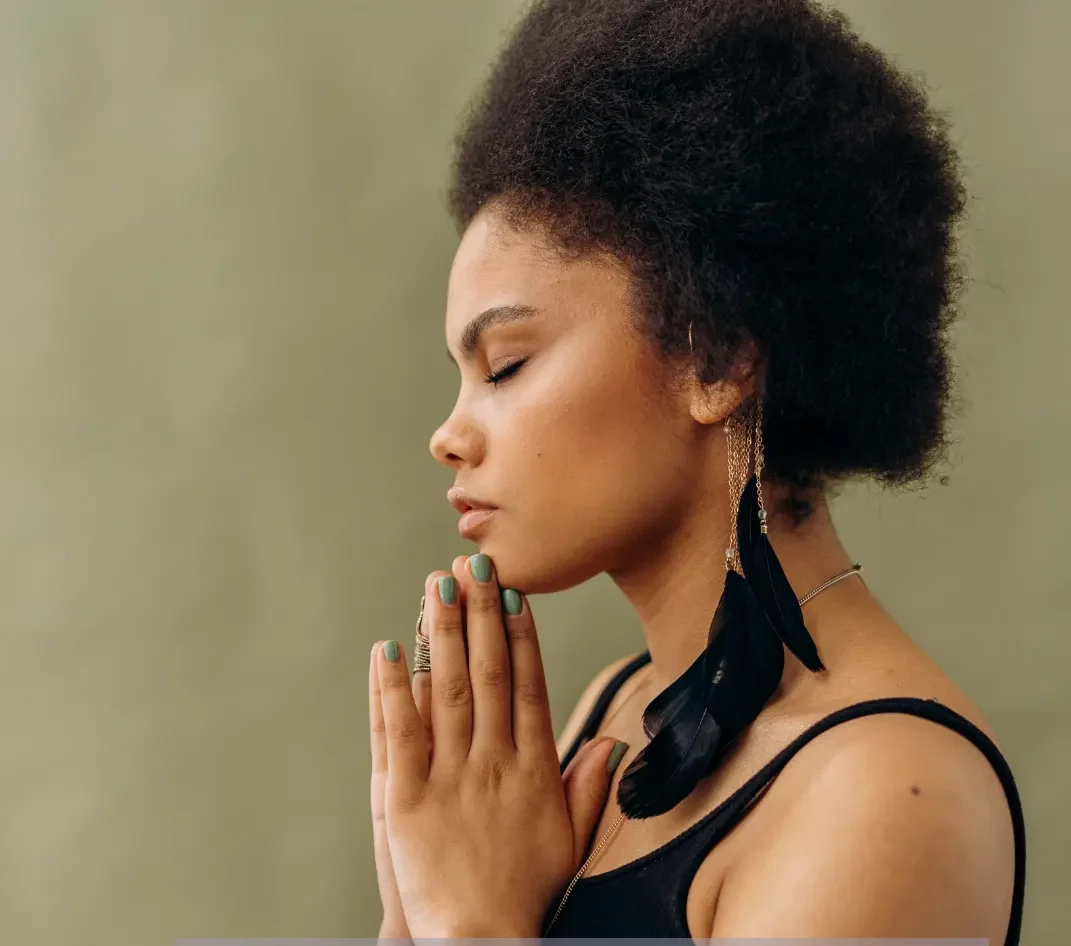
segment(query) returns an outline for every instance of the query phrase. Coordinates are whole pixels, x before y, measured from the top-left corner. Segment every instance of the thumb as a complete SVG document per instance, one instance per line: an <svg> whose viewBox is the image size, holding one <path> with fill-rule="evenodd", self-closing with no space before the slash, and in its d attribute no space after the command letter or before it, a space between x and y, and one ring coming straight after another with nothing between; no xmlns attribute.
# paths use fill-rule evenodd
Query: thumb
<svg viewBox="0 0 1071 946"><path fill-rule="evenodd" d="M606 803L613 775L628 747L627 743L609 737L587 743L580 749L563 774L563 785L572 828L574 843L574 871L581 864L592 841L592 834Z"/></svg>

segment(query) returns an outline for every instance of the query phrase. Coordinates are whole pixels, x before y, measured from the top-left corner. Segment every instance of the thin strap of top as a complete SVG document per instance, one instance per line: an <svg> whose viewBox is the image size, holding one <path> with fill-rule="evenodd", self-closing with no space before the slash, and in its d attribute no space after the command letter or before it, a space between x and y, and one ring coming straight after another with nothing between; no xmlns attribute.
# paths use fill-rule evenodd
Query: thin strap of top
<svg viewBox="0 0 1071 946"><path fill-rule="evenodd" d="M583 724L561 761L560 767L563 772L584 741L591 738L597 731L607 708L621 686L632 673L651 660L650 651L644 651L625 664L611 679L603 689L587 715Z"/></svg>

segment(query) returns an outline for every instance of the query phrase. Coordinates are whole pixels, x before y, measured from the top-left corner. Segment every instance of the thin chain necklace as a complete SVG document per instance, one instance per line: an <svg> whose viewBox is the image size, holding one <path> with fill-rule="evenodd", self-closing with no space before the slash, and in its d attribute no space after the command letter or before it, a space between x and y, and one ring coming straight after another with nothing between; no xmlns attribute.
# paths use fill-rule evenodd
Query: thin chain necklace
<svg viewBox="0 0 1071 946"><path fill-rule="evenodd" d="M575 885L600 852L611 839L625 818L624 813L620 813L592 850L580 868L571 880L563 895L553 916L543 932L544 937L560 914ZM863 567L859 564L855 564L848 569L836 575L798 600L801 606L818 594L842 579L861 573Z"/></svg>

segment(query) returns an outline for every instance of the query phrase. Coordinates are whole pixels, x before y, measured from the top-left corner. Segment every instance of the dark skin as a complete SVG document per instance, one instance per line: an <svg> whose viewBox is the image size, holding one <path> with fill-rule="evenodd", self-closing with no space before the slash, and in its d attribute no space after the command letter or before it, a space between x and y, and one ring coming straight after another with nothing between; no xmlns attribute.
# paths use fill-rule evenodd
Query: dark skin
<svg viewBox="0 0 1071 946"><path fill-rule="evenodd" d="M510 232L489 206L473 221L459 245L449 280L445 337L462 375L455 409L431 438L431 452L473 496L499 507L475 540L495 566L491 588L479 587L462 557L428 576L424 631L432 641L433 671L409 681L404 660L392 664L374 647L370 667L374 751L373 803L385 816L377 822L377 865L385 912L381 935L538 935L538 923L587 850L619 814L612 792L627 763L645 744L640 715L651 698L681 674L705 645L707 626L722 590L729 518L723 421L754 389L756 375L745 366L736 379L705 386L651 348L628 323L626 272L611 259L558 262L537 233ZM692 936L892 936L1005 937L1013 879L1013 833L1000 781L979 751L960 735L915 717L887 713L850 721L823 734L794 757L760 802L707 857L688 891L687 918ZM839 707L870 698L902 695L938 699L993 735L972 703L894 621L859 577L839 582L804 606L804 617L828 670L814 676L787 653L781 686L723 765L675 809L655 818L626 823L586 874L599 874L653 850L710 811L802 730ZM652 660L617 693L597 738L580 753L565 784L549 775L556 761L535 628L527 602L517 619L494 607L500 587L545 594L572 587L606 571L638 612ZM851 565L822 495L813 495L815 514L797 529L771 513L770 538L794 591L800 596ZM465 326L488 307L512 304L534 306L538 315L488 328L470 355L460 351ZM516 771L514 727L527 719L540 778L530 793L518 780L485 778L488 771ZM435 579L450 573L458 580L463 606L454 618L435 600ZM612 738L631 745L611 781L604 774ZM567 745L587 707L582 699L557 743ZM522 367L496 387L484 377L522 359ZM470 694L468 715L444 711L461 689ZM459 798L452 788L460 771L481 788ZM536 871L524 894L498 879ZM454 781L430 776L440 756ZM413 825L436 825L434 845ZM777 488L764 486L768 509L776 508ZM445 850L452 865L446 882L438 856ZM550 838L540 850L517 839ZM498 669L487 687L487 654ZM474 840L468 817L484 825Z"/></svg>

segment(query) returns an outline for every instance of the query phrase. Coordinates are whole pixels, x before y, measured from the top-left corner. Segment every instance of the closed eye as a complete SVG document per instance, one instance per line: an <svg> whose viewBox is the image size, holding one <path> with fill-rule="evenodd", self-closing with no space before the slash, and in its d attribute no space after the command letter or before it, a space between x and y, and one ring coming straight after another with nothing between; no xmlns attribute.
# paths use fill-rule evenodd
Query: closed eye
<svg viewBox="0 0 1071 946"><path fill-rule="evenodd" d="M498 386L501 382L515 374L519 369L528 359L521 359L508 365L496 372L490 374L485 377L485 382Z"/></svg>

